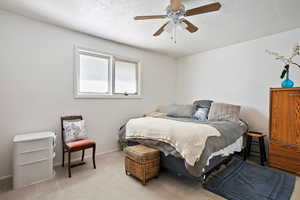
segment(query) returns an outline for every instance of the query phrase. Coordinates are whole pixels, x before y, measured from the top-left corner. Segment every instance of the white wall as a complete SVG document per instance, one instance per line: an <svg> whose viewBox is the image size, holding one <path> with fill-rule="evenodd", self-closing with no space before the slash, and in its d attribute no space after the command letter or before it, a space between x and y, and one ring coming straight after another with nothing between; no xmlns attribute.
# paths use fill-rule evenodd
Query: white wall
<svg viewBox="0 0 300 200"><path fill-rule="evenodd" d="M54 130L60 135L59 117L65 115L82 114L87 121L90 137L96 141L98 145L97 153L112 151L117 148L116 135L119 127L129 118L153 110L157 105L173 103L176 95L177 103L191 103L197 99L212 99L219 102L224 102L243 105L242 118L248 121L253 130L268 131L268 120L269 88L280 86L281 81L279 77L282 69L282 64L276 61L269 55L265 53L266 49L277 51L285 55L289 55L293 45L299 41L300 29L297 29L263 38L181 58L175 61L171 58L157 54L103 40L54 26L38 22L0 10L0 95L0 177L11 174L12 168L12 138L17 134L35 131ZM85 47L142 60L143 99L139 100L130 99L126 100L117 99L75 100L73 96L73 48L75 44ZM291 76L296 85L300 85L300 70L293 66ZM60 162L61 154L60 140L56 152L57 154L56 163ZM177 65L177 69L173 66Z"/></svg>
<svg viewBox="0 0 300 200"><path fill-rule="evenodd" d="M243 108L241 114L242 118L249 122L251 129L261 131L268 131L269 103L269 87L279 87L281 82L280 76L283 65L265 52L266 49L277 51L285 55L291 55L291 50L295 43L300 42L300 29L296 29L291 31L286 32L222 48L181 58L178 60L177 81L177 103L190 103L194 100L199 99L212 99L218 102L223 102L241 105ZM295 82L296 86L300 86L300 69L294 66L291 69L291 79ZM300 63L300 58L297 62Z"/></svg>
<svg viewBox="0 0 300 200"><path fill-rule="evenodd" d="M0 10L0 22L1 26L0 35L0 137L0 177L11 174L12 170L12 140L15 135L28 132L46 130L55 130L60 136L60 126L59 117L65 115L82 114L87 121L89 136L96 141L98 153L111 151L117 149L117 141L116 136L119 128L126 119L153 110L157 105L173 103L175 98L176 63L173 59L161 55L114 43L57 27L38 22ZM117 99L75 100L73 96L73 48L75 44L85 47L141 60L142 64L143 95L145 99L137 100L130 99L126 100ZM56 162L61 162L61 146L59 140Z"/></svg>

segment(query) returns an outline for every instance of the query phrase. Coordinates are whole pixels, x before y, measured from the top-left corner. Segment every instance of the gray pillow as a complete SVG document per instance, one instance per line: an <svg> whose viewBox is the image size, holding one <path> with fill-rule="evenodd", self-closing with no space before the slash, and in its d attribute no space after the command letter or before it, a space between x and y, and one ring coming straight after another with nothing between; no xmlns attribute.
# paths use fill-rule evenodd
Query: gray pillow
<svg viewBox="0 0 300 200"><path fill-rule="evenodd" d="M193 105L180 105L172 104L174 105L170 105L169 110L169 112L167 114L168 116L177 117L192 118L193 112Z"/></svg>
<svg viewBox="0 0 300 200"><path fill-rule="evenodd" d="M239 119L240 109L241 107L237 105L234 105L222 103L212 103L209 114L208 115L208 120L216 121L221 120L238 121Z"/></svg>
<svg viewBox="0 0 300 200"><path fill-rule="evenodd" d="M173 105L162 105L158 106L158 107L156 111L158 112L165 113L169 113L171 110L171 106Z"/></svg>

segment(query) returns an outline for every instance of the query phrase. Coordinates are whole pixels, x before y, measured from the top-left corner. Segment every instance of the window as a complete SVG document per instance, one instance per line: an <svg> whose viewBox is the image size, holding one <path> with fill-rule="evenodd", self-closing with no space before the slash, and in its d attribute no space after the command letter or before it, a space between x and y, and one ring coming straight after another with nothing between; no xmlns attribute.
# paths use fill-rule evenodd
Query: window
<svg viewBox="0 0 300 200"><path fill-rule="evenodd" d="M96 55L88 54L80 54L80 63L79 88L79 92L82 93L108 93L109 91L109 61L110 63L109 57L101 57Z"/></svg>
<svg viewBox="0 0 300 200"><path fill-rule="evenodd" d="M98 52L76 47L75 50L75 97L78 98L138 98L141 96L140 91L140 67L139 62L134 60L108 54L100 53Z"/></svg>
<svg viewBox="0 0 300 200"><path fill-rule="evenodd" d="M115 63L114 67L115 69L115 93L122 94L137 94L137 77L137 67L138 67L137 63L127 61L123 60L116 60Z"/></svg>

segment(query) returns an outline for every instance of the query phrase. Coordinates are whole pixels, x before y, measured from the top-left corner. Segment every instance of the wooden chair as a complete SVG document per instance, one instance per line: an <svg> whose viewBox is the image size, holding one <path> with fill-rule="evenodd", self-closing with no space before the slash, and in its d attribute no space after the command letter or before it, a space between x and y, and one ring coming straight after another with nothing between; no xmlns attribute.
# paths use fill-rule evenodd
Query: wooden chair
<svg viewBox="0 0 300 200"><path fill-rule="evenodd" d="M71 168L79 166L85 164L84 159L85 153L85 149L93 148L93 163L94 169L96 169L95 156L96 147L96 143L94 141L86 139L82 139L70 142L65 142L64 131L63 123L64 121L77 120L81 120L83 119L82 116L63 116L65 117L61 117L61 123L62 143L62 167L64 167L65 155L66 151L68 154L68 168L69 178L71 178ZM82 155L81 162L77 164L71 165L71 154L72 152L76 152L78 151L82 151Z"/></svg>

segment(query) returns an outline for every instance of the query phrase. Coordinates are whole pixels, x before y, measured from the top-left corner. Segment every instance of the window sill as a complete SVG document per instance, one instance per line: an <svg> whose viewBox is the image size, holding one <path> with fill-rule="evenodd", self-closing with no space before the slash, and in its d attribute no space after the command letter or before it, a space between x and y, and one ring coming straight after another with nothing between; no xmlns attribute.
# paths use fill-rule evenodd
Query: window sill
<svg viewBox="0 0 300 200"><path fill-rule="evenodd" d="M127 95L129 96L121 95L98 95L90 94L92 95L86 94L82 94L78 95L78 94L74 96L74 99L143 99L143 96L139 95Z"/></svg>

